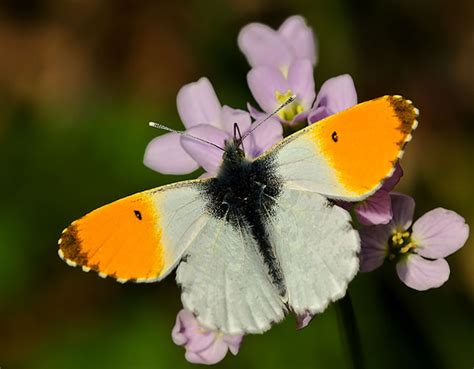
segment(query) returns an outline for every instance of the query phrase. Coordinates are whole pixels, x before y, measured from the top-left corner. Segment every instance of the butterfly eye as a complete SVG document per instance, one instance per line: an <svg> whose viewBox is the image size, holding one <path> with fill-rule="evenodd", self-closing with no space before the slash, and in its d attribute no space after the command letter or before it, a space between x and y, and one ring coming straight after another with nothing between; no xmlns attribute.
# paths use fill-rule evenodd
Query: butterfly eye
<svg viewBox="0 0 474 369"><path fill-rule="evenodd" d="M332 134L332 136L331 136L333 141L336 142L338 142L338 136L336 131L335 130Z"/></svg>
<svg viewBox="0 0 474 369"><path fill-rule="evenodd" d="M137 219L142 220L142 215L140 211L136 210L134 210L134 213L137 218Z"/></svg>

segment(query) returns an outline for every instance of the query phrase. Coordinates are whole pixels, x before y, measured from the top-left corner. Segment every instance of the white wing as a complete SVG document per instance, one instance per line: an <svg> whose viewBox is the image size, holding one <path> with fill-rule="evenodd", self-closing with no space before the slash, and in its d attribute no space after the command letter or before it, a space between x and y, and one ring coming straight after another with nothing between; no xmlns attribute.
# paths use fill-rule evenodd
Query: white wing
<svg viewBox="0 0 474 369"><path fill-rule="evenodd" d="M182 301L184 306L195 314L202 325L213 330L217 329L229 334L260 333L269 329L272 323L282 320L285 314L285 309L283 299L278 293L265 270L261 257L258 253L256 242L247 231L248 227L235 228L225 221L209 216L206 224L195 238L194 242L186 252L185 258L179 265L177 271L177 281L182 287Z"/></svg>
<svg viewBox="0 0 474 369"><path fill-rule="evenodd" d="M289 189L285 187L266 219L270 240L279 259L287 289L289 307L297 314L308 312L315 314L323 311L329 303L344 296L348 283L355 275L358 269L358 259L357 255L360 245L358 233L350 225L351 218L348 212L341 208L334 205L324 197L315 193Z"/></svg>

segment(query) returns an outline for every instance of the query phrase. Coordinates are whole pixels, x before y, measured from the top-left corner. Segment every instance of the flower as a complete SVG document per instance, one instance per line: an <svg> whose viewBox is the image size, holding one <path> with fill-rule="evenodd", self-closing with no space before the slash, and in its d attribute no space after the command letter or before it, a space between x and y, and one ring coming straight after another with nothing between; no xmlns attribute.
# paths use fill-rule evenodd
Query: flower
<svg viewBox="0 0 474 369"><path fill-rule="evenodd" d="M253 96L261 108L268 114L273 112L293 95L296 95L296 100L278 112L278 117L282 123L293 124L305 120L310 110L315 97L315 91L312 65L308 59L301 59L294 62L289 66L287 76L283 75L279 69L273 66L263 65L255 67L248 73L247 78L248 84Z"/></svg>
<svg viewBox="0 0 474 369"><path fill-rule="evenodd" d="M301 59L308 59L313 66L317 63L316 44L315 37L311 28L307 26L303 17L299 16L292 16L287 18L277 31L274 30L266 25L258 23L252 23L242 28L238 36L238 46L247 59L249 64L253 67L264 65L269 66L273 66L281 70L285 74L291 64L295 61Z"/></svg>
<svg viewBox="0 0 474 369"><path fill-rule="evenodd" d="M452 211L442 208L437 208L428 212L421 217L412 225L415 203L412 197L392 192L391 197L393 213L393 218L387 225L377 225L365 227L360 230L362 248L361 253L361 271L368 272L380 267L386 259L396 263L396 270L399 277L408 287L421 291L442 286L448 280L450 272L449 266L444 258L461 248L467 240L469 233L469 228L463 217Z"/></svg>
<svg viewBox="0 0 474 369"><path fill-rule="evenodd" d="M300 330L308 326L312 320L315 314L312 314L308 312L303 313L305 314L297 315L296 318L296 329Z"/></svg>
<svg viewBox="0 0 474 369"><path fill-rule="evenodd" d="M188 134L204 139L223 148L226 140L233 138L234 130L234 123L237 123L242 135L252 127L250 114L248 112L221 105L210 82L207 78L202 78L196 82L185 85L180 90L177 96L177 105L179 114ZM222 150L204 143L176 133L167 133L152 140L148 145L145 152L144 161L145 165L152 169L165 174L184 174L192 172L200 167L204 168L206 172L203 176L212 176L216 174L222 160ZM244 142L244 150L248 157L255 158L275 143L282 139L282 128L276 119L270 119L250 134Z"/></svg>
<svg viewBox="0 0 474 369"><path fill-rule="evenodd" d="M316 63L315 40L312 30L306 24L304 19L300 16L294 16L287 19L277 31L265 25L257 23L250 24L243 28L239 34L238 43L241 50L247 58L249 64L253 67L247 76L248 85L255 99L261 108L268 114L274 111L290 97L296 94L296 100L280 111L278 117L282 123L292 124L305 120L315 98L313 67ZM255 111L254 116L259 116L259 112Z"/></svg>
<svg viewBox="0 0 474 369"><path fill-rule="evenodd" d="M207 330L200 326L197 320L190 311L183 309L177 315L175 326L172 331L172 338L174 343L181 346L184 346L186 351L185 356L186 360L192 363L205 364L210 365L215 364L223 359L226 355L228 350L236 356L238 352L243 338L242 334L233 336L224 334L220 332Z"/></svg>
<svg viewBox="0 0 474 369"><path fill-rule="evenodd" d="M347 74L342 75L331 78L324 82L319 91L315 102L308 116L308 123L312 124L329 116L347 109L357 104L357 94L353 80L351 76Z"/></svg>

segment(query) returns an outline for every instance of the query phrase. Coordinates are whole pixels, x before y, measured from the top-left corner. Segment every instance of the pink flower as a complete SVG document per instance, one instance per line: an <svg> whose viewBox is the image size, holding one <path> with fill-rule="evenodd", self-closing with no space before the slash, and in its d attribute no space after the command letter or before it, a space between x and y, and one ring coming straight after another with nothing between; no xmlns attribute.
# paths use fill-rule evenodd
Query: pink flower
<svg viewBox="0 0 474 369"><path fill-rule="evenodd" d="M313 73L313 67L308 59L300 59L291 63L285 76L277 67L268 65L263 65L255 67L248 73L247 78L248 84L253 96L261 108L268 114L275 110L288 99L293 95L296 95L296 100L280 111L277 115L281 122L291 124L306 120L308 114L310 110L315 97L315 91Z"/></svg>
<svg viewBox="0 0 474 369"><path fill-rule="evenodd" d="M296 329L302 329L308 326L312 320L314 316L315 315L308 312L305 313L300 315L297 315L296 318Z"/></svg>
<svg viewBox="0 0 474 369"><path fill-rule="evenodd" d="M269 66L273 66L281 70L288 70L290 65L296 60L305 59L309 60L310 64L314 66L317 60L316 49L316 41L312 29L306 25L304 18L300 16L290 16L276 31L266 25L258 23L252 23L244 27L240 32L238 36L238 45L240 49L246 57L251 67L255 67L264 65Z"/></svg>
<svg viewBox="0 0 474 369"><path fill-rule="evenodd" d="M315 98L313 67L316 63L315 40L312 30L306 24L304 19L300 16L294 16L287 19L277 31L265 25L257 23L250 24L243 28L239 34L238 43L241 50L245 55L252 68L247 77L248 84L253 96L263 111L268 114L274 111L292 95L296 95L296 100L278 113L278 117L281 122L291 124L305 120ZM254 111L254 116L259 117L261 113Z"/></svg>
<svg viewBox="0 0 474 369"><path fill-rule="evenodd" d="M412 225L415 203L412 198L401 194L391 193L393 218L387 225L378 225L365 227L360 232L362 246L361 253L361 271L366 272L372 271L382 265L385 259L395 262L398 276L407 286L421 291L442 286L448 280L450 272L449 266L444 258L452 254L464 245L469 235L469 228L463 217L452 211L441 208L437 208L426 213Z"/></svg>
<svg viewBox="0 0 474 369"><path fill-rule="evenodd" d="M209 141L224 148L224 142L232 138L234 133L234 122L238 125L243 136L251 127L251 118L248 112L221 105L210 82L207 78L202 78L196 82L185 85L180 90L177 97L177 103L178 111L187 133ZM152 140L146 148L144 160L145 165L154 170L166 174L184 174L192 172L200 167L206 170L205 176L212 176L216 174L222 160L222 151L212 146L180 135L176 133L167 133ZM256 157L274 144L282 139L282 128L276 119L271 118L252 133L244 142L244 150L247 155L252 158Z"/></svg>
<svg viewBox="0 0 474 369"><path fill-rule="evenodd" d="M316 100L308 117L308 123L312 124L329 116L347 109L357 104L357 95L354 83L352 77L347 74L342 75L331 78L324 82L319 91Z"/></svg>
<svg viewBox="0 0 474 369"><path fill-rule="evenodd" d="M243 336L239 335L234 336L226 335L220 332L206 330L200 326L193 314L189 310L182 309L177 316L176 323L172 331L172 338L174 343L181 346L184 346L186 351L185 356L186 360L191 363L206 364L208 365L215 364L224 359L228 350L235 355L238 353Z"/></svg>

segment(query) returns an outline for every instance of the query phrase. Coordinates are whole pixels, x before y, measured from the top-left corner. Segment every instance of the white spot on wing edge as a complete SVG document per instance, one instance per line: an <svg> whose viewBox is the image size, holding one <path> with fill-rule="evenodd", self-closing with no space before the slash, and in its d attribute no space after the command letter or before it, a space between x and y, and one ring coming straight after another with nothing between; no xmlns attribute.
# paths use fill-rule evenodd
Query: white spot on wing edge
<svg viewBox="0 0 474 369"><path fill-rule="evenodd" d="M89 272L91 269L91 268L86 266L82 266L82 270L85 272Z"/></svg>
<svg viewBox="0 0 474 369"><path fill-rule="evenodd" d="M105 273L101 272L98 273L99 277L104 278L104 279L108 277L107 276Z"/></svg>
<svg viewBox="0 0 474 369"><path fill-rule="evenodd" d="M73 261L68 259L64 259L66 263L70 266L75 267L77 266L77 263Z"/></svg>
<svg viewBox="0 0 474 369"><path fill-rule="evenodd" d="M140 278L134 279L134 282L137 283L154 283L159 281L163 278L160 276L159 277L155 277L151 278L151 277L144 278Z"/></svg>
<svg viewBox="0 0 474 369"><path fill-rule="evenodd" d="M62 250L60 249L58 249L58 256L62 259L64 260L64 254Z"/></svg>
<svg viewBox="0 0 474 369"><path fill-rule="evenodd" d="M128 281L128 279L124 278L116 278L116 281L123 284L124 283Z"/></svg>

